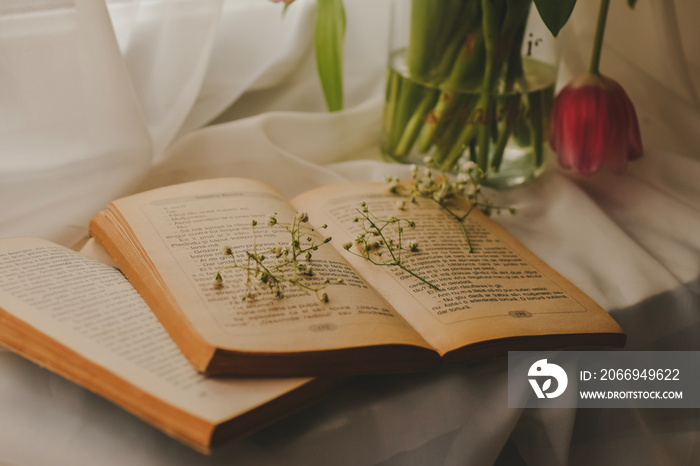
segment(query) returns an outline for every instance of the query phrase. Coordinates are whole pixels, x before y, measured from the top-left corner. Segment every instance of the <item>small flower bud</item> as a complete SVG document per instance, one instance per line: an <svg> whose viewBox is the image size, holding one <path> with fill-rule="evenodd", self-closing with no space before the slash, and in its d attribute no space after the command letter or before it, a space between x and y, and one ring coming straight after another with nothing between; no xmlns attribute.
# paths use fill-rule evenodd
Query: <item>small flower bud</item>
<svg viewBox="0 0 700 466"><path fill-rule="evenodd" d="M477 166L475 162L471 161L466 161L468 162L463 163L461 168L462 168L463 171L468 173L469 172L477 168Z"/></svg>

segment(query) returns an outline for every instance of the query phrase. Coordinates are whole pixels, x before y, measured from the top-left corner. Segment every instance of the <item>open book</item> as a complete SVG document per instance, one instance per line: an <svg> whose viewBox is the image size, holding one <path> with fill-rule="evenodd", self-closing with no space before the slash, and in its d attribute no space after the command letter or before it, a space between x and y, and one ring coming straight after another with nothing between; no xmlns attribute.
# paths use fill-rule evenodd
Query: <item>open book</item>
<svg viewBox="0 0 700 466"><path fill-rule="evenodd" d="M398 267L381 267L346 252L342 245L358 235L359 224L353 221L363 200L380 217L397 215L396 198L383 183L355 183L317 188L288 201L270 186L248 179L212 179L161 188L116 200L91 221L91 234L103 246L145 300L192 364L203 373L291 376L413 371L427 368L445 360L459 361L503 354L509 350L539 350L577 346L623 346L626 337L614 320L588 297L514 239L495 222L476 210L465 221L474 250L469 254L460 225L435 203L423 199L400 214L417 224L405 237L420 242L419 252L404 256L408 268L440 289L434 289ZM255 299L242 300L246 292L246 272L237 268L224 274L224 289L212 287L215 274L233 260L222 251L227 247L241 258L254 248L290 244L290 234L274 227L258 228L258 239L253 240L252 220L266 225L269 214L289 223L297 211L308 212L312 225L328 224L323 233L333 237L333 241L320 247L311 260L317 276L344 280L327 288L329 303L320 302L315 295L289 290L283 300L262 293Z"/></svg>
<svg viewBox="0 0 700 466"><path fill-rule="evenodd" d="M249 433L309 404L338 382L330 378L249 379L241 378L208 378L196 371L182 354L137 292L117 269L45 240L24 238L0 240L0 343L12 350L112 401L185 443L204 452L226 441Z"/></svg>

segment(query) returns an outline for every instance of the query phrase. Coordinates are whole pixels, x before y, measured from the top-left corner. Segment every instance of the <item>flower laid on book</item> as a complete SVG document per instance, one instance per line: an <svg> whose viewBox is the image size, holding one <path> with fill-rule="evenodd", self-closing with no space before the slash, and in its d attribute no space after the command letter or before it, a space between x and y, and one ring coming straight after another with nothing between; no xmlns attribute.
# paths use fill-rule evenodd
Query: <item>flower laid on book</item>
<svg viewBox="0 0 700 466"><path fill-rule="evenodd" d="M589 73L574 80L560 91L553 104L549 135L551 148L556 152L560 166L584 174L590 174L599 170L602 165L609 165L616 173L623 173L627 166L627 161L640 158L642 154L642 145L637 115L633 104L621 85L612 79L599 73L599 65L609 0L602 0L598 20ZM633 6L635 2L630 0L629 5Z"/></svg>
<svg viewBox="0 0 700 466"><path fill-rule="evenodd" d="M256 228L259 224L255 219L251 222L253 237L252 250L245 250L242 258L237 260L235 251L230 246L224 247L224 254L231 257L233 264L222 268L215 274L214 287L220 289L224 286L223 271L230 269L243 269L246 273L246 293L243 299L255 299L255 289L267 289L277 298L284 298L284 287L288 285L307 294L314 293L321 302L329 302L328 294L324 290L330 285L343 283L341 279L324 279L317 277L313 270L312 261L313 252L323 245L332 241L331 237L321 239L316 234L315 229L308 225L309 217L306 212L297 212L291 223L278 222L277 213L268 217L268 227L282 228L290 234L291 240L287 245L275 247L260 251L258 247ZM327 225L323 225L318 229L326 229Z"/></svg>
<svg viewBox="0 0 700 466"><path fill-rule="evenodd" d="M459 224L464 237L467 252L473 252L465 221L474 208L478 208L488 215L493 211L499 213L505 208L495 205L486 199L482 192L481 183L485 175L475 163L467 161L462 168L463 172L455 178L444 172L438 179L434 177L430 168L420 170L414 164L411 168L411 179L406 183L395 177L388 177L387 182L391 193L404 197L412 204L416 204L419 198L435 203ZM404 241L404 227L415 228L415 222L409 219L395 216L380 218L371 212L366 202L362 202L361 209L357 210L360 215L353 220L362 224L362 231L353 242L344 243L344 249L357 256L362 257L374 265L400 268L437 291L441 291L438 287L410 269L403 260L403 251L415 252L419 250L418 243L412 240ZM405 211L408 207L406 200L401 199L395 203L396 210ZM511 214L515 214L516 210L513 206L507 208ZM433 166L433 161L426 157L425 163ZM352 250L353 245L357 251Z"/></svg>
<svg viewBox="0 0 700 466"><path fill-rule="evenodd" d="M460 173L456 177L452 177L444 171L436 180L430 167L437 165L429 155L423 160L429 167L419 170L416 165L411 165L411 179L405 184L398 178L392 177L386 178L392 193L406 197L411 203L415 203L418 198L423 198L436 203L459 224L465 239L467 251L471 252L472 248L468 233L464 222L474 208L478 208L488 215L493 211L499 213L506 208L513 215L516 211L514 206L504 207L495 205L487 199L483 193L481 185L485 175L478 165L470 161L462 164ZM400 201L398 207L405 210L405 201Z"/></svg>
<svg viewBox="0 0 700 466"><path fill-rule="evenodd" d="M418 252L418 243L412 240L406 241L404 235L404 228L415 228L415 222L408 219L395 216L387 218L380 218L371 212L366 202L361 202L361 208L356 211L360 214L353 221L362 225L362 232L356 236L354 243L350 242L344 244L344 249L350 253L365 259L374 265L388 267L397 267L416 278L436 291L441 291L438 287L425 279L407 267L403 258L404 252Z"/></svg>

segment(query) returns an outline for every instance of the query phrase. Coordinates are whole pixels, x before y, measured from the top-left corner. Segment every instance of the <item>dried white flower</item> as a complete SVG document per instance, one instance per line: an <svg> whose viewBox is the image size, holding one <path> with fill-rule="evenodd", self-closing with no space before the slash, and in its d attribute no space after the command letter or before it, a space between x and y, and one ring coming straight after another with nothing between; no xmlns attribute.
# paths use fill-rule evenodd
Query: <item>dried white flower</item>
<svg viewBox="0 0 700 466"><path fill-rule="evenodd" d="M468 172L476 169L477 167L476 163L472 161L467 161L462 164L461 169L466 172Z"/></svg>

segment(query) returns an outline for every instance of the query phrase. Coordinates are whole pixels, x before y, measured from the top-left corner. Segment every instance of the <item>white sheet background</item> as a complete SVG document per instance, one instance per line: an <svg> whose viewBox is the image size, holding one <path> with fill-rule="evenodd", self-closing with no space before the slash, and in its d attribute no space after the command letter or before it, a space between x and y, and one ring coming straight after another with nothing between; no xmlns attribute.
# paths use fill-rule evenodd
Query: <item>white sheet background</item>
<svg viewBox="0 0 700 466"><path fill-rule="evenodd" d="M312 48L314 1L298 0L281 18L281 6L259 0L20 0L0 2L0 236L38 235L70 246L84 236L90 217L112 199L138 189L212 176L247 176L269 181L290 196L317 185L405 173L405 168L380 162L378 144L389 13L388 1L348 0L345 58L346 111L326 114L316 76ZM699 464L700 418L696 410L515 410L507 409L505 361L448 369L432 374L358 378L320 403L205 459L102 399L7 352L0 352L0 463L24 465L309 464L454 465L494 463L509 438L527 464ZM519 215L498 220L525 244L611 312L629 334L628 349L700 350L700 106L697 95L700 72L700 5L692 0L645 0L631 13L622 1L613 2L601 69L622 83L637 106L647 154L622 177L606 173L583 179L553 168L536 184L494 195L519 206ZM585 69L598 2L580 2L564 32L562 80Z"/></svg>

